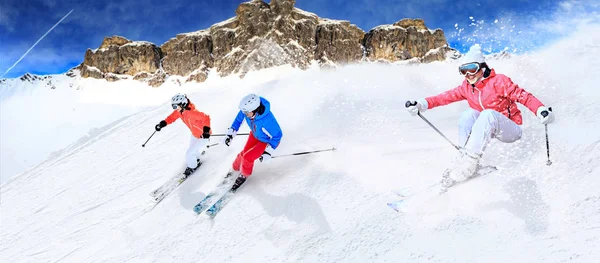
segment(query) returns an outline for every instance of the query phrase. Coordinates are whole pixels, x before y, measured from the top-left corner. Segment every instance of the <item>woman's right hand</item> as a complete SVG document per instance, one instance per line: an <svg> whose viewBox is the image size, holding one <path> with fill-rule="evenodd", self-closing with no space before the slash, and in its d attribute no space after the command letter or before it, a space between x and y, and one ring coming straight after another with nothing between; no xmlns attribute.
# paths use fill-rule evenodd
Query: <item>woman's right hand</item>
<svg viewBox="0 0 600 263"><path fill-rule="evenodd" d="M159 122L160 123L156 125L155 128L156 131L159 131L168 124L165 122L167 121L163 120Z"/></svg>
<svg viewBox="0 0 600 263"><path fill-rule="evenodd" d="M414 116L418 114L419 112L423 112L427 110L428 106L428 104L426 100L424 99L419 99L421 100L411 101L406 101L405 106L407 110L410 114Z"/></svg>

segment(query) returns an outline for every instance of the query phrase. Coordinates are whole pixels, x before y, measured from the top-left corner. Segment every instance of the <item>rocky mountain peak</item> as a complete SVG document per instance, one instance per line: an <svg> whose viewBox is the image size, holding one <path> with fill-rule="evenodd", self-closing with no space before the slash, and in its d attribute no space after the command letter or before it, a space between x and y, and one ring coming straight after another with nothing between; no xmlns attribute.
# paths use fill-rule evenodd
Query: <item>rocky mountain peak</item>
<svg viewBox="0 0 600 263"><path fill-rule="evenodd" d="M242 78L247 72L287 64L303 69L307 68L313 61L328 67L364 61L376 61L391 62L410 59L425 62L447 59L446 53L454 51L448 47L442 30L429 30L422 19L403 19L391 25L382 25L365 32L349 21L320 18L316 14L304 11L294 7L295 0L271 0L269 4L261 0L255 0L242 3L236 8L234 17L213 25L209 28L193 32L179 34L159 46L149 42L135 41L119 36L106 37L97 50L88 49L82 64L78 66L83 77L104 78L111 81L132 77L137 80L144 81L153 86L160 86L167 76L183 76L188 81L202 82L207 79L210 70L214 68L221 77L236 73Z"/></svg>

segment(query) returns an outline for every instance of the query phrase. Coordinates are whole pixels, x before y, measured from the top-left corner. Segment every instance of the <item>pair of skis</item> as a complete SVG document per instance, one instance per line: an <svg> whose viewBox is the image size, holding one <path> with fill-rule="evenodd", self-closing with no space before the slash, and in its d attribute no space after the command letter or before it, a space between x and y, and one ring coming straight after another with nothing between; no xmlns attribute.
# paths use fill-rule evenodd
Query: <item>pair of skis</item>
<svg viewBox="0 0 600 263"><path fill-rule="evenodd" d="M237 178L233 175L235 173L229 172L220 184L197 204L193 208L194 212L199 215L204 211L210 218L214 218L222 209L235 193L236 192L230 188L234 185L233 184Z"/></svg>
<svg viewBox="0 0 600 263"><path fill-rule="evenodd" d="M172 192L188 178L191 174L187 176L183 174L177 174L169 179L169 180L159 187L150 193L151 198L152 197L155 204L156 205L159 203L167 196ZM197 159L197 165L195 170L199 169L202 164L201 159ZM214 143L205 147L208 148L218 145L218 143ZM203 155L207 152L202 151L200 155Z"/></svg>
<svg viewBox="0 0 600 263"><path fill-rule="evenodd" d="M206 213L209 217L214 218L231 198L235 192L231 188L236 179L233 173L228 173L227 175L220 184L194 207L194 212L200 214L206 210ZM167 197L171 193L189 177L182 174L179 174L174 176L162 185L150 193L156 206L159 203ZM197 169L203 164L199 161Z"/></svg>
<svg viewBox="0 0 600 263"><path fill-rule="evenodd" d="M172 192L180 185L189 177L183 174L177 174L169 179L169 180L159 187L150 193L150 195L153 199L154 203L157 204L161 202L167 196ZM203 164L198 160L196 171Z"/></svg>
<svg viewBox="0 0 600 263"><path fill-rule="evenodd" d="M221 210L230 199L234 192L230 189L236 178L232 176L228 176L218 186L194 207L194 212L199 214L206 210L206 214L213 219ZM150 193L156 206L159 203L163 200L188 178L184 174L174 176L162 185Z"/></svg>
<svg viewBox="0 0 600 263"><path fill-rule="evenodd" d="M476 178L483 176L497 170L496 166L488 165L482 165L477 168L475 175L463 181L455 183L449 187L440 187L440 183L437 182L426 187L412 192L404 189L399 191L392 191L396 195L402 199L395 201L387 203L388 206L398 212L404 212L404 207L406 203L413 202L420 202L417 200L421 200L421 203L426 201L433 197L442 195L449 191L449 190ZM434 191L437 189L437 193Z"/></svg>

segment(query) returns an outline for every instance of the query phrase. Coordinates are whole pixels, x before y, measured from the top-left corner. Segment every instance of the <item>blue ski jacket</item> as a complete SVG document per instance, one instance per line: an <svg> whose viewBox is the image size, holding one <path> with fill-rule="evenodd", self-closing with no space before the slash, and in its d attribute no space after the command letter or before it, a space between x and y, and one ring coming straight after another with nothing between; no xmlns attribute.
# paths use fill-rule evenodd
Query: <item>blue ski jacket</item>
<svg viewBox="0 0 600 263"><path fill-rule="evenodd" d="M240 110L237 115L231 126L232 130L238 131L244 119L252 131L252 134L260 141L269 144L274 150L278 147L281 139L283 135L282 131L274 115L270 110L270 102L264 98L260 97L261 104L266 108L262 114L256 113L255 119L251 119L248 117Z"/></svg>

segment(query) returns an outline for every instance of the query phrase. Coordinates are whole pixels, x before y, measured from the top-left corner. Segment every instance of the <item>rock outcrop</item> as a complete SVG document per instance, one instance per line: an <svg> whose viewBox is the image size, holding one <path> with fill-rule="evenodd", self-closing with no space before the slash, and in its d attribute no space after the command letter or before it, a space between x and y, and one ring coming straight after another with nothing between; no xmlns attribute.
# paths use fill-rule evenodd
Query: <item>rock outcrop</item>
<svg viewBox="0 0 600 263"><path fill-rule="evenodd" d="M403 19L391 25L384 25L376 27L368 32L365 37L363 42L366 49L367 59L373 61L382 60L391 62L416 58L423 58L429 51L448 45L442 29L432 30L426 28L422 19Z"/></svg>
<svg viewBox="0 0 600 263"><path fill-rule="evenodd" d="M163 54L162 67L166 74L173 75L186 76L193 72L197 69L203 67L209 68L213 67L214 60L211 55L213 50L212 38L208 30L202 30L197 32L185 34L180 34L163 44L160 48Z"/></svg>
<svg viewBox="0 0 600 263"><path fill-rule="evenodd" d="M161 51L156 45L151 43L142 41L134 42L119 36L114 36L105 39L99 49L95 50L87 49L83 62L79 67L82 77L104 78L115 79L115 76L106 74L128 75L133 76L141 72L155 73L160 67L160 61L162 56Z"/></svg>
<svg viewBox="0 0 600 263"><path fill-rule="evenodd" d="M362 43L365 33L361 29L347 21L341 21L322 19L319 23L316 30L316 38L317 40L315 54L315 58L322 64L326 64L330 62L336 64L343 64L360 61L363 57L363 47Z"/></svg>

